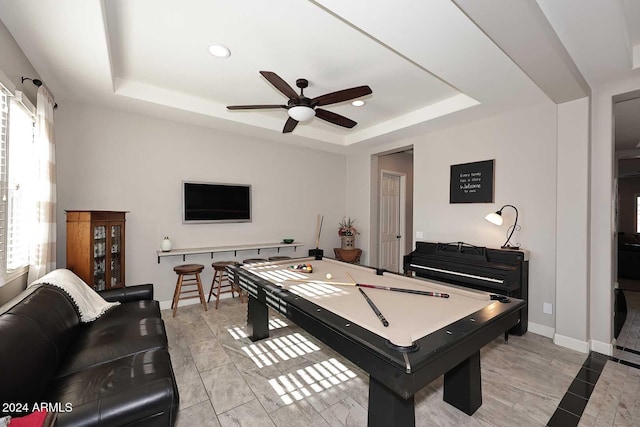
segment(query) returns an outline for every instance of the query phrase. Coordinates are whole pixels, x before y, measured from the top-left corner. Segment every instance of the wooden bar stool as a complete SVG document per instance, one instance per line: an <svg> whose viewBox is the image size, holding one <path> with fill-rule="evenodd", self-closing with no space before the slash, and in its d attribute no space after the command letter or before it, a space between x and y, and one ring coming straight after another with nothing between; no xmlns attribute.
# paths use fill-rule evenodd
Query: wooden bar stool
<svg viewBox="0 0 640 427"><path fill-rule="evenodd" d="M220 296L221 294L231 292L234 298L234 292L238 292L241 301L243 303L242 290L231 281L225 268L230 265L237 265L237 261L220 261L218 262L213 262L212 266L214 269L214 274L208 300L210 303L211 296L215 294L216 300L215 308L218 308ZM222 283L226 281L226 285Z"/></svg>
<svg viewBox="0 0 640 427"><path fill-rule="evenodd" d="M171 307L173 310L173 317L176 316L179 300L184 299L199 298L206 312L207 310L207 304L205 300L201 281L200 274L204 270L204 265L196 264L187 264L174 267L174 271L178 274L178 276ZM197 288L184 290L183 287L195 286ZM183 294L194 294L198 294L184 297L180 296Z"/></svg>
<svg viewBox="0 0 640 427"><path fill-rule="evenodd" d="M268 259L260 258L248 258L250 259L245 259L243 260L243 264L248 264L262 262L266 262L267 260Z"/></svg>

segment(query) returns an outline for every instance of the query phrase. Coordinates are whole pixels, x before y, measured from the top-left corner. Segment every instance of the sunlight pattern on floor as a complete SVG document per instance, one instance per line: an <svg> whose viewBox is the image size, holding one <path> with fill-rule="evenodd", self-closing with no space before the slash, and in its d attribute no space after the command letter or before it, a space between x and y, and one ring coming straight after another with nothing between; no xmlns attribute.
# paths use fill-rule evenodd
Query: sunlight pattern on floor
<svg viewBox="0 0 640 427"><path fill-rule="evenodd" d="M280 397L284 403L288 405L303 398L311 396L311 390L316 393L320 393L325 390L356 377L356 374L347 368L335 358L332 358L302 369L297 370L295 374L291 373L274 378L269 380L269 383Z"/></svg>
<svg viewBox="0 0 640 427"><path fill-rule="evenodd" d="M267 366L315 352L321 349L301 334L296 332L295 334L270 339L242 347L242 351L250 357L259 368Z"/></svg>
<svg viewBox="0 0 640 427"><path fill-rule="evenodd" d="M227 332L236 340L248 337L245 326L237 326L235 325L227 328ZM273 330L283 328L288 326L288 324L279 318L274 317L268 320L268 326L269 330Z"/></svg>

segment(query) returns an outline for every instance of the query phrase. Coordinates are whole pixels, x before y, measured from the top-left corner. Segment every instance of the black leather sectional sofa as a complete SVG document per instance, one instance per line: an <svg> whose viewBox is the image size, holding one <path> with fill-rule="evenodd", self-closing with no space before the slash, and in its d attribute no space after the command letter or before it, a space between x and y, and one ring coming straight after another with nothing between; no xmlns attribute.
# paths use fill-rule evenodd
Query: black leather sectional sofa
<svg viewBox="0 0 640 427"><path fill-rule="evenodd" d="M34 408L46 408L55 413L55 426L173 426L176 420L179 400L177 387L168 351L167 338L158 302L153 300L153 286L149 284L106 291L100 294L108 301L122 302L91 323L81 323L75 304L67 294L58 287L46 285L31 285L20 295L0 308L0 411L0 415L25 416Z"/></svg>

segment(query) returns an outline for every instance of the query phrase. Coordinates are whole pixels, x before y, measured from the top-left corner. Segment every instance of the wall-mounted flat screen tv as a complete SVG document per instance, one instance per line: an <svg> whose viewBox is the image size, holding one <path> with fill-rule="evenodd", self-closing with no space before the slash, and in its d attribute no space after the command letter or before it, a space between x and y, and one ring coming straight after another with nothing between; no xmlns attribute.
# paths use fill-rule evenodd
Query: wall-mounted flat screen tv
<svg viewBox="0 0 640 427"><path fill-rule="evenodd" d="M183 181L183 223L241 222L251 222L251 185L218 183L192 182Z"/></svg>

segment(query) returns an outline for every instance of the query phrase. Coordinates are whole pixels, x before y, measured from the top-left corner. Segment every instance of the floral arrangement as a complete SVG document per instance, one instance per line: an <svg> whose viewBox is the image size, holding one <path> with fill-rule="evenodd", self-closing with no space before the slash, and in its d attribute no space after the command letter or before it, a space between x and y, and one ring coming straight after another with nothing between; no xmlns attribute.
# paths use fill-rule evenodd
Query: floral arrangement
<svg viewBox="0 0 640 427"><path fill-rule="evenodd" d="M343 236L354 236L360 234L355 226L354 227L355 220L353 220L349 217L348 219L344 218L339 222L338 235L342 237Z"/></svg>

